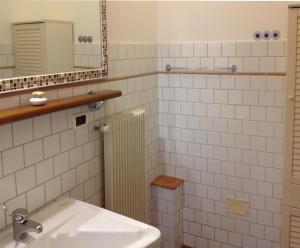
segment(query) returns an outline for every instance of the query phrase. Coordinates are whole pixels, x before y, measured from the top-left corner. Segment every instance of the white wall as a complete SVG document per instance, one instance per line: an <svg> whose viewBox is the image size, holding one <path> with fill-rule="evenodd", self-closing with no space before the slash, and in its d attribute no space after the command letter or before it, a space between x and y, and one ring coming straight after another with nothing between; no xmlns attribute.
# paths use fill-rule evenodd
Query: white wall
<svg viewBox="0 0 300 248"><path fill-rule="evenodd" d="M95 42L100 42L100 14L98 1L75 1L71 0L57 1L51 0L33 1L25 0L27 1L9 0L0 0L0 42L11 42L11 23L15 22L32 21L44 19L68 21L72 21L74 24L74 38L77 39L78 35L92 35Z"/></svg>
<svg viewBox="0 0 300 248"><path fill-rule="evenodd" d="M220 2L198 1L114 1L108 0L107 7L109 42L139 42L152 43L158 41L162 43L167 42L199 41L204 40L247 40L252 39L253 32L257 30L270 30L277 29L281 31L283 38L286 38L287 12L287 3L281 2ZM75 37L79 34L90 34L94 36L95 41L99 41L100 32L99 27L100 18L97 1L75 1L71 0L59 1L48 0L38 1L34 1L0 0L0 40L4 42L9 42L11 38L10 31L10 24L13 22L38 19L49 19L70 20L74 21Z"/></svg>
<svg viewBox="0 0 300 248"><path fill-rule="evenodd" d="M225 2L203 1L108 1L108 29L110 42L151 42L158 41L159 43L176 42L224 40L251 40L254 31L258 30L262 31L275 29L280 30L282 34L282 38L286 38L287 24L287 3L283 2Z"/></svg>
<svg viewBox="0 0 300 248"><path fill-rule="evenodd" d="M156 22L157 22L156 9L156 1L112 1L108 0L107 5L108 29L108 39L110 43L125 42L132 43L130 42L139 43L152 43L156 42L157 27Z"/></svg>
<svg viewBox="0 0 300 248"><path fill-rule="evenodd" d="M281 2L238 2L182 1L159 1L157 4L158 28L158 41L162 43L167 42L199 41L204 40L251 40L253 32L257 30L263 31L266 30L280 30L284 39L286 37L287 15L287 3Z"/></svg>

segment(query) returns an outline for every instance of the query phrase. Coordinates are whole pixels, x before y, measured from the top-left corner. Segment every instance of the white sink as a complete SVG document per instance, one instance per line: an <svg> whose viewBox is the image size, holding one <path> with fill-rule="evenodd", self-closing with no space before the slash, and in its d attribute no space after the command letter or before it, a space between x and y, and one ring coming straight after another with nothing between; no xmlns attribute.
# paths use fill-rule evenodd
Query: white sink
<svg viewBox="0 0 300 248"><path fill-rule="evenodd" d="M153 227L126 217L101 208L79 201L68 198L64 198L59 200L36 214L29 218L40 223L43 225L43 233L38 234L34 233L28 233L26 240L19 242L14 241L12 237L12 228L11 228L0 234L0 248L79 248L141 248L145 247L150 248L154 248L159 247L160 241L160 231Z"/></svg>

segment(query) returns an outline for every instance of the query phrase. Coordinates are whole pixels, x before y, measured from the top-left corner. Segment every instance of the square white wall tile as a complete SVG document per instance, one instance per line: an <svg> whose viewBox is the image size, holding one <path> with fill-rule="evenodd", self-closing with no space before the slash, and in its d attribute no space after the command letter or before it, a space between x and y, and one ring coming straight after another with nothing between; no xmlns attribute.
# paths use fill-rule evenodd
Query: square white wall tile
<svg viewBox="0 0 300 248"><path fill-rule="evenodd" d="M43 160L43 145L42 140L38 140L24 145L25 167L26 166L31 165L40 161Z"/></svg>
<svg viewBox="0 0 300 248"><path fill-rule="evenodd" d="M16 173L16 177L17 191L18 194L24 193L30 189L34 188L36 184L35 167L36 166L32 166Z"/></svg>
<svg viewBox="0 0 300 248"><path fill-rule="evenodd" d="M207 57L208 53L207 43L195 43L194 46L194 56L197 57Z"/></svg>
<svg viewBox="0 0 300 248"><path fill-rule="evenodd" d="M71 168L76 167L76 166L81 164L83 161L83 148L84 147L80 146L78 147L77 147L69 151L70 166Z"/></svg>
<svg viewBox="0 0 300 248"><path fill-rule="evenodd" d="M285 56L285 43L286 42L278 40L280 41L268 41L268 56Z"/></svg>
<svg viewBox="0 0 300 248"><path fill-rule="evenodd" d="M222 54L222 43L220 42L209 42L208 45L208 57L220 57Z"/></svg>
<svg viewBox="0 0 300 248"><path fill-rule="evenodd" d="M61 175L61 174L69 169L69 156L67 152L60 154L54 157L54 176L56 176Z"/></svg>
<svg viewBox="0 0 300 248"><path fill-rule="evenodd" d="M172 57L180 57L181 53L181 48L180 44L169 44L169 56Z"/></svg>
<svg viewBox="0 0 300 248"><path fill-rule="evenodd" d="M236 43L234 42L222 42L222 56L228 56L226 57L232 56L236 56Z"/></svg>
<svg viewBox="0 0 300 248"><path fill-rule="evenodd" d="M31 141L33 138L33 130L32 119L27 119L25 120L24 120L13 123L13 135L14 145L17 145L25 143Z"/></svg>
<svg viewBox="0 0 300 248"><path fill-rule="evenodd" d="M0 193L0 201L3 202L4 202L16 196L16 185L15 176L13 175L9 175L9 176L1 178L0 181L0 188L3 189L7 189L5 190L1 190Z"/></svg>
<svg viewBox="0 0 300 248"><path fill-rule="evenodd" d="M40 207L45 204L45 192L44 185L42 185L40 186L35 188L27 192L27 207L30 212L34 210L39 208Z"/></svg>
<svg viewBox="0 0 300 248"><path fill-rule="evenodd" d="M268 54L268 42L266 41L253 41L252 44L252 56L267 56Z"/></svg>
<svg viewBox="0 0 300 248"><path fill-rule="evenodd" d="M72 170L62 175L62 193L64 193L70 190L76 186L76 173L75 169Z"/></svg>
<svg viewBox="0 0 300 248"><path fill-rule="evenodd" d="M276 61L275 57L261 57L260 60L260 71L265 72L275 72L276 70Z"/></svg>
<svg viewBox="0 0 300 248"><path fill-rule="evenodd" d="M63 152L69 150L75 146L75 132L72 130L69 130L62 132L60 135L61 151Z"/></svg>
<svg viewBox="0 0 300 248"><path fill-rule="evenodd" d="M36 170L37 184L39 184L45 182L49 180L53 177L54 173L53 160L52 158L50 159L49 159L37 164L36 166Z"/></svg>
<svg viewBox="0 0 300 248"><path fill-rule="evenodd" d="M24 156L23 147L21 146L4 151L2 154L3 164L3 174L6 175L15 172L24 168Z"/></svg>
<svg viewBox="0 0 300 248"><path fill-rule="evenodd" d="M60 176L53 179L45 184L46 202L48 202L52 200L61 195L61 178Z"/></svg>
<svg viewBox="0 0 300 248"><path fill-rule="evenodd" d="M44 157L47 158L48 158L59 153L60 151L60 142L59 135L57 134L55 135L49 136L43 139L44 153Z"/></svg>
<svg viewBox="0 0 300 248"><path fill-rule="evenodd" d="M184 44L181 44L181 56L184 57L193 57L194 55L194 46L191 42L190 44L188 43Z"/></svg>
<svg viewBox="0 0 300 248"><path fill-rule="evenodd" d="M56 133L62 131L66 129L68 124L67 121L67 114L66 110L61 111L55 112L51 114L52 132L52 133Z"/></svg>
<svg viewBox="0 0 300 248"><path fill-rule="evenodd" d="M11 124L7 124L5 125L1 125L0 128L0 135L1 139L0 144L0 150L3 150L8 148L12 146L12 126Z"/></svg>
<svg viewBox="0 0 300 248"><path fill-rule="evenodd" d="M252 45L250 41L240 41L236 42L236 55L239 56L251 56L252 54Z"/></svg>

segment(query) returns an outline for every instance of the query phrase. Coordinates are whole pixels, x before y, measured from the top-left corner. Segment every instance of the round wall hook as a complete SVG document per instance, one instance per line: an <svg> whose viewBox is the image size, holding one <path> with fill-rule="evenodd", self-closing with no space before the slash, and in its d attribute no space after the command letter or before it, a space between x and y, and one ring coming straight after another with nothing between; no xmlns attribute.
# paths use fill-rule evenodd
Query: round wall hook
<svg viewBox="0 0 300 248"><path fill-rule="evenodd" d="M88 37L87 36L83 36L83 41L84 43L88 42Z"/></svg>
<svg viewBox="0 0 300 248"><path fill-rule="evenodd" d="M83 36L79 36L78 39L78 40L81 44L83 41Z"/></svg>
<svg viewBox="0 0 300 248"><path fill-rule="evenodd" d="M172 66L170 64L166 64L165 66L165 70L169 72L170 71L172 70Z"/></svg>
<svg viewBox="0 0 300 248"><path fill-rule="evenodd" d="M265 40L269 40L271 37L271 33L268 31L264 31L263 34L263 39Z"/></svg>
<svg viewBox="0 0 300 248"><path fill-rule="evenodd" d="M253 35L253 38L256 40L261 40L262 38L262 33L260 31L256 31Z"/></svg>
<svg viewBox="0 0 300 248"><path fill-rule="evenodd" d="M90 44L91 42L92 44L93 38L92 36L88 36L87 39L87 40Z"/></svg>
<svg viewBox="0 0 300 248"><path fill-rule="evenodd" d="M281 35L280 32L281 31L275 30L274 31L273 30L271 34L272 38L272 39L277 40L279 39Z"/></svg>

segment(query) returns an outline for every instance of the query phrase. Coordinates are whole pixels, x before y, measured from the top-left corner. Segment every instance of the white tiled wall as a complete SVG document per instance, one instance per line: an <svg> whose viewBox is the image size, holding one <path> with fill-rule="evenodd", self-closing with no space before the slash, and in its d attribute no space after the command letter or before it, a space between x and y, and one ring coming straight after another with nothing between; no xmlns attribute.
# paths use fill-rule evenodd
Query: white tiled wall
<svg viewBox="0 0 300 248"><path fill-rule="evenodd" d="M19 207L24 207L32 211L61 196L69 196L99 205L102 203L103 163L103 144L98 132L92 129L103 117L131 109L142 108L146 110L146 142L145 146L146 156L146 176L148 183L161 173L158 164L158 99L157 76L153 75L134 79L117 81L57 90L48 91L47 95L51 100L85 94L90 90L98 91L108 89L118 89L122 91L122 97L106 101L104 109L94 112L89 112L86 106L61 111L0 126L0 204L5 202L10 211ZM0 107L12 107L20 104L24 105L28 104L29 95L15 97L3 98ZM83 112L88 113L89 125L73 131L72 115ZM0 210L0 229L10 223L10 217L6 218ZM141 58L139 61L144 64L143 71L149 71L157 66L148 64ZM150 221L150 184L147 184L147 205ZM119 56L113 61L117 63ZM123 71L128 75L130 72ZM118 50L118 45L114 48Z"/></svg>
<svg viewBox="0 0 300 248"><path fill-rule="evenodd" d="M248 248L279 248L281 182L282 156L281 151L283 132L283 105L284 77L255 76L153 75L96 85L90 85L46 92L49 98L54 99L83 94L90 90L121 89L124 96L106 102L105 110L90 114L92 122L96 122L105 116L139 107L146 108L146 148L147 178L148 182L161 173L158 163L158 149L160 156L159 160L167 175L185 178L184 191L183 227L185 245L204 248L218 247L225 248L239 247ZM73 112L87 111L85 106L75 109L1 126L0 155L0 188L4 187L10 190L0 192L0 203L4 201L15 207L24 206L32 210L63 194L98 203L101 193L98 179L102 175L96 167L96 160L102 161L101 144L93 134L91 126L75 132L70 127L70 117ZM285 71L286 55L285 41L255 42L218 42L185 44L109 44L109 74L115 76L162 70L167 63L182 67L216 66L221 67L236 63L239 71ZM250 216L244 217L228 214L225 208L224 199L229 196L250 200ZM0 108L4 108L27 104L29 95L0 99ZM150 188L147 184L147 201L150 208ZM1 227L5 225L3 213L0 213ZM158 146L158 126L159 128L160 146ZM32 172L36 173L32 180Z"/></svg>
<svg viewBox="0 0 300 248"><path fill-rule="evenodd" d="M286 50L285 41L245 41L231 42L208 42L194 43L172 44L158 44L158 54L159 60L158 65L158 69L163 70L166 64L170 64L177 67L187 67L191 68L204 67L227 67L233 64L237 64L238 71L255 72L261 71L262 72L285 72L286 58Z"/></svg>
<svg viewBox="0 0 300 248"><path fill-rule="evenodd" d="M235 247L252 248L279 248L282 157L284 97L284 77L272 76L215 76L179 75L159 75L159 115L160 161L163 165L167 175L174 176L185 179L184 188L184 203L183 216L184 244L191 247L212 248L231 248ZM158 48L159 60L158 65L160 70L167 63L180 67L218 66L227 66L232 63L236 63L240 71L261 71L278 72L285 71L285 42L281 41L271 42L219 42L192 44L161 44ZM243 217L227 213L224 201L227 197L234 197L251 201L249 216Z"/></svg>
<svg viewBox="0 0 300 248"><path fill-rule="evenodd" d="M109 75L117 76L134 74L146 72L153 72L157 71L157 44L120 44L112 43L108 45L109 63Z"/></svg>
<svg viewBox="0 0 300 248"><path fill-rule="evenodd" d="M1 69L1 67L8 66L13 66L14 64L13 48L12 44L6 43L0 43L0 78L3 78L12 77L14 73L14 69Z"/></svg>
<svg viewBox="0 0 300 248"><path fill-rule="evenodd" d="M86 67L84 66L99 68L101 65L101 44L99 43L74 43L74 66L79 67L81 66Z"/></svg>
<svg viewBox="0 0 300 248"><path fill-rule="evenodd" d="M103 156L100 144L99 134L93 131L92 126L94 122L94 113L89 114L91 121L89 126L76 130L72 130L72 115L83 111L84 107L76 108L53 113L0 126L1 146L1 176L0 180L1 188L0 202L6 202L10 211L18 207L26 207L29 211L33 211L48 202L62 195L69 195L73 197L91 202L97 205L101 203L102 175L100 164L102 164ZM6 218L6 223L4 216L1 219L1 228L10 223L10 217ZM95 147L91 151L87 151L86 147L91 147ZM105 115L105 111L101 110L101 115Z"/></svg>

